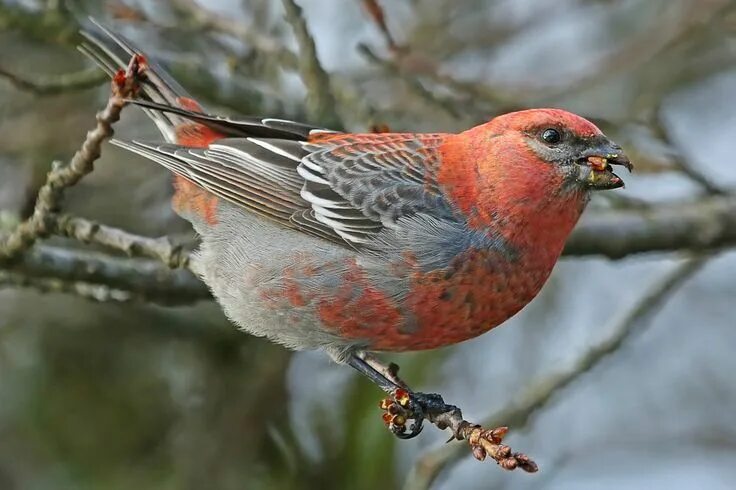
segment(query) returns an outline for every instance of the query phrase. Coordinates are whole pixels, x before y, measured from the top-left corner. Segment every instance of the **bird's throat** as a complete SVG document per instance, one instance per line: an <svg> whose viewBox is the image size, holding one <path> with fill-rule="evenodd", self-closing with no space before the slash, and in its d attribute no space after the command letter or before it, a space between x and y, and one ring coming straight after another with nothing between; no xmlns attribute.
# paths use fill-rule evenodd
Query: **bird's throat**
<svg viewBox="0 0 736 490"><path fill-rule="evenodd" d="M499 214L505 218L493 220L492 229L524 255L536 254L541 262L548 263L551 267L557 261L572 230L578 221L588 201L587 195L579 192L565 196L553 196L547 199L537 201L533 200L509 200L503 201L499 208Z"/></svg>

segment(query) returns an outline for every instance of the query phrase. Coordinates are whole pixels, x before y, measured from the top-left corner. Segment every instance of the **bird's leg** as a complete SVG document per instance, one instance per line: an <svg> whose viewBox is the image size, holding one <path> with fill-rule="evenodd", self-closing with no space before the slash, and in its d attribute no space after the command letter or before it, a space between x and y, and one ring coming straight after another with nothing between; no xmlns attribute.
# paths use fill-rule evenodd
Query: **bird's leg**
<svg viewBox="0 0 736 490"><path fill-rule="evenodd" d="M357 355L373 370L382 376L384 380L390 381L394 385L390 391L382 387L392 397L382 400L380 406L386 413L384 419L395 434L401 438L413 438L421 432L423 419L428 416L443 414L456 414L462 419L462 413L458 407L445 403L440 394L414 392L398 374L399 366L392 362L386 365L373 355L367 352L361 352ZM414 423L408 435L401 430L407 419L413 419ZM402 432L397 432L395 427ZM395 422L404 422L399 424Z"/></svg>
<svg viewBox="0 0 736 490"><path fill-rule="evenodd" d="M397 364L392 362L386 365L372 354L364 352L357 354L374 369L383 375L387 379L391 381L396 385L408 390L409 390L408 385L398 376L399 367Z"/></svg>
<svg viewBox="0 0 736 490"><path fill-rule="evenodd" d="M462 413L458 407L445 403L441 395L437 394L416 392L410 389L406 383L398 377L398 366L393 363L387 366L373 356L363 351L352 356L348 362L351 366L369 378L391 397L381 400L380 407L385 411L384 420L394 434L399 438L408 439L415 437L421 432L425 418L431 421L443 414L462 419ZM409 420L414 420L407 433L406 424Z"/></svg>
<svg viewBox="0 0 736 490"><path fill-rule="evenodd" d="M488 430L464 420L460 409L453 405L447 404L439 394L413 392L398 375L398 366L392 363L387 366L370 354L361 352L351 355L348 359L348 364L369 378L390 396L381 401L380 406L384 412L383 419L393 434L402 439L410 439L417 436L422 430L424 421L427 420L441 429L450 428L453 435L450 439L467 440L475 457L481 461L488 456L504 468L511 470L519 467L528 472L537 472L537 466L529 457L521 453L512 453L511 448L501 443L508 430L505 426ZM413 421L408 430L406 425L409 420Z"/></svg>
<svg viewBox="0 0 736 490"><path fill-rule="evenodd" d="M382 390L390 394L401 386L388 375L388 369L382 365L372 356L364 352L351 354L347 361L349 365L367 377L377 385Z"/></svg>

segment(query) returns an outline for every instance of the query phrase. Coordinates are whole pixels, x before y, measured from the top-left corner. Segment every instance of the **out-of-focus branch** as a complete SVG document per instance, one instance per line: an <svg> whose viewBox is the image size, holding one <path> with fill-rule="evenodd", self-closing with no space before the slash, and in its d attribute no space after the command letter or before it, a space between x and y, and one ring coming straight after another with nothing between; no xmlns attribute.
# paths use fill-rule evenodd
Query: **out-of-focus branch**
<svg viewBox="0 0 736 490"><path fill-rule="evenodd" d="M475 106L479 100L484 100L497 108L508 107L516 104L496 89L476 83L458 80L446 74L441 73L436 63L418 54L411 52L407 47L397 45L387 23L385 12L378 0L362 0L363 5L381 32L391 55L391 59L384 59L377 55L369 46L361 43L358 47L359 51L371 62L381 67L389 74L403 79L415 93L427 101L446 111L451 115L457 117L463 112L462 101L452 100L446 100L437 96L425 87L418 78L419 75L471 97Z"/></svg>
<svg viewBox="0 0 736 490"><path fill-rule="evenodd" d="M383 8L378 0L360 0L367 13L369 14L383 36L385 42L390 51L395 52L400 48L396 42L388 26L385 13Z"/></svg>
<svg viewBox="0 0 736 490"><path fill-rule="evenodd" d="M0 31L18 29L31 38L38 40L60 44L75 45L81 40L76 24L67 13L59 9L44 9L40 11L30 9L19 6L12 2L0 1Z"/></svg>
<svg viewBox="0 0 736 490"><path fill-rule="evenodd" d="M609 77L609 67L622 67L627 70L635 70L670 52L703 33L712 31L713 22L726 15L735 8L732 0L714 0L704 3L697 0L690 0L682 3L670 2L661 16L671 20L660 23L660 29L647 29L636 35L626 37L616 50L603 57L585 74L578 79L564 86L541 91L536 98L552 99L561 97L595 85ZM660 94L653 102L658 102L664 94ZM532 90L532 87L522 87L522 91ZM640 95L639 100L640 104L645 101Z"/></svg>
<svg viewBox="0 0 736 490"><path fill-rule="evenodd" d="M26 252L10 265L2 267L7 271L27 277L53 279L68 283L81 283L104 286L129 293L136 299L165 304L190 304L200 300L207 300L211 298L207 287L189 271L185 269L172 270L157 260L133 259L113 256L104 253L58 247L38 243L34 248Z"/></svg>
<svg viewBox="0 0 736 490"><path fill-rule="evenodd" d="M99 86L107 80L106 74L97 68L88 69L77 72L50 77L37 78L36 80L31 80L12 73L0 66L0 77L6 80L19 90L30 92L36 95L47 96L83 90Z"/></svg>
<svg viewBox="0 0 736 490"><path fill-rule="evenodd" d="M681 151L672 139L661 117L661 112L659 108L655 108L654 113L653 120L649 122L649 126L654 136L673 150L669 156L674 166L709 194L718 195L724 195L726 192L713 182L689 161L681 155Z"/></svg>
<svg viewBox="0 0 736 490"><path fill-rule="evenodd" d="M109 286L84 283L80 282L67 282L54 278L39 278L28 276L19 273L4 271L0 271L0 289L5 288L31 288L43 293L60 293L71 294L95 301L100 302L128 302L133 299L133 295L128 292L107 287Z"/></svg>
<svg viewBox="0 0 736 490"><path fill-rule="evenodd" d="M660 252L684 250L699 251L717 249L736 245L736 195L705 198L698 200L658 204L642 209L588 212L583 221L573 232L567 243L564 254L573 256L592 255L600 255L614 259L645 252Z"/></svg>
<svg viewBox="0 0 736 490"><path fill-rule="evenodd" d="M519 430L528 424L532 416L549 403L557 393L591 370L609 355L617 351L633 333L644 328L656 313L681 285L706 263L708 257L699 257L686 260L658 281L644 294L633 308L616 321L608 336L581 353L567 368L535 383L519 398L484 421L483 425L494 427L507 423L512 429ZM404 490L427 490L440 473L467 453L463 445L458 443L441 447L427 452L417 460L406 480Z"/></svg>
<svg viewBox="0 0 736 490"><path fill-rule="evenodd" d="M205 8L194 0L171 0L171 4L180 11L185 13L195 21L204 30L212 30L226 34L236 38L251 46L263 54L276 58L282 67L296 69L299 63L296 55L283 45L280 40L261 34L256 30L234 19L219 15Z"/></svg>
<svg viewBox="0 0 736 490"><path fill-rule="evenodd" d="M341 129L343 125L336 109L337 105L336 100L331 88L330 78L319 61L314 40L309 31L301 9L293 0L283 0L286 19L292 26L299 48L298 68L308 93L306 103L308 114L314 121L334 129Z"/></svg>
<svg viewBox="0 0 736 490"><path fill-rule="evenodd" d="M457 106L456 101L443 97L438 96L428 89L414 76L407 76L402 65L391 59L384 59L377 54L367 45L362 43L358 45L358 51L371 63L383 69L386 74L404 81L413 94L419 98L445 112L453 117L458 118L461 116L461 111Z"/></svg>

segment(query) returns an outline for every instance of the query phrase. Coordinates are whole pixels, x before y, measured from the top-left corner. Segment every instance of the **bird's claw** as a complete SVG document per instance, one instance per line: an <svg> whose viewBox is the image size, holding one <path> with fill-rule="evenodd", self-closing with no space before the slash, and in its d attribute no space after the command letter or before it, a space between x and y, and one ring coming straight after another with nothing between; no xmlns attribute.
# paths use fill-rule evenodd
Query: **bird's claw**
<svg viewBox="0 0 736 490"><path fill-rule="evenodd" d="M503 468L507 470L512 470L519 468L530 473L538 472L538 465L525 454L521 453L514 453L510 447L502 444L502 441L508 431L508 427L501 427L493 429L484 429L479 426L474 426L467 431L465 436L471 449L473 456L482 462L487 456L494 460Z"/></svg>
<svg viewBox="0 0 736 490"><path fill-rule="evenodd" d="M397 388L391 396L380 401L379 407L385 412L382 417L384 422L394 435L401 439L410 439L415 437L421 433L425 416L424 411L421 405L415 398L414 394L403 388ZM411 420L413 421L409 427L407 427L407 422Z"/></svg>

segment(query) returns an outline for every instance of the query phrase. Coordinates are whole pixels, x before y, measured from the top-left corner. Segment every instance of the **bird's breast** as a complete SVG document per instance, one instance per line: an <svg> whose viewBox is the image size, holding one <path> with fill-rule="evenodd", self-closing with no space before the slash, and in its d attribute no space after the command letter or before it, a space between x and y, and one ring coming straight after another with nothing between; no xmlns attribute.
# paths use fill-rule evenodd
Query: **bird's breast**
<svg viewBox="0 0 736 490"><path fill-rule="evenodd" d="M447 268L423 273L412 273L408 292L400 309L403 314L403 322L392 335L374 339L372 347L378 350L423 350L454 344L477 336L501 324L519 311L535 297L548 278L552 267L521 255L512 261L507 256L491 250L470 250Z"/></svg>

